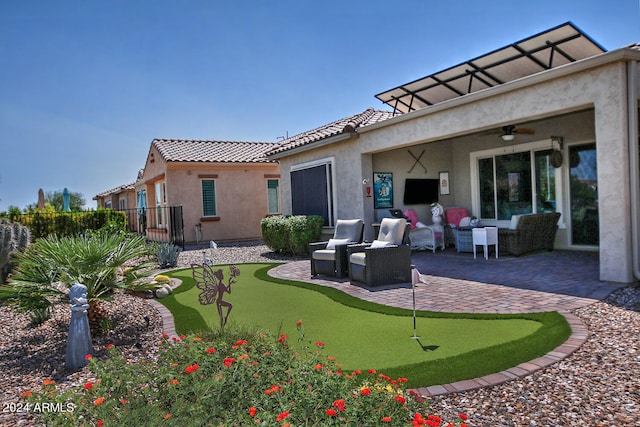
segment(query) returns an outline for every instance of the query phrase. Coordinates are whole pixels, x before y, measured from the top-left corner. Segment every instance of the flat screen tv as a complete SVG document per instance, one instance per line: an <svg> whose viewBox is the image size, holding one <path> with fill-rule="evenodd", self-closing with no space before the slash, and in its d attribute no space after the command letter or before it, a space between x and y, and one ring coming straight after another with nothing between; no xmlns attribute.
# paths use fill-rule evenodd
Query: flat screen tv
<svg viewBox="0 0 640 427"><path fill-rule="evenodd" d="M405 181L404 196L403 201L405 205L418 204L429 204L438 201L439 189L438 190L439 179L406 179Z"/></svg>

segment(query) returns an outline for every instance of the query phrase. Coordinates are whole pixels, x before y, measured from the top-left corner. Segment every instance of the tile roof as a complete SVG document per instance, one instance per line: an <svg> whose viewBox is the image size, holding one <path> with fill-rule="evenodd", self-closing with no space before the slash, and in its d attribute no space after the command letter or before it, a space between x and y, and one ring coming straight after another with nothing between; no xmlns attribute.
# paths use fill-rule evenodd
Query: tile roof
<svg viewBox="0 0 640 427"><path fill-rule="evenodd" d="M152 143L156 148L164 160L168 162L221 162L244 163L255 163L272 162L264 154L273 149L275 143L257 142L223 141L203 140L154 139Z"/></svg>
<svg viewBox="0 0 640 427"><path fill-rule="evenodd" d="M114 194L120 193L127 190L134 190L135 188L135 183L128 183L130 184L125 184L100 193L95 196L94 195L93 201L94 200L98 197L105 197L109 195Z"/></svg>
<svg viewBox="0 0 640 427"><path fill-rule="evenodd" d="M389 119L393 117L393 113L388 111L381 111L370 108L362 112L349 117L343 118L309 131L304 132L281 141L279 145L274 149L268 152L268 156L286 151L322 140L332 136L354 132L359 128Z"/></svg>

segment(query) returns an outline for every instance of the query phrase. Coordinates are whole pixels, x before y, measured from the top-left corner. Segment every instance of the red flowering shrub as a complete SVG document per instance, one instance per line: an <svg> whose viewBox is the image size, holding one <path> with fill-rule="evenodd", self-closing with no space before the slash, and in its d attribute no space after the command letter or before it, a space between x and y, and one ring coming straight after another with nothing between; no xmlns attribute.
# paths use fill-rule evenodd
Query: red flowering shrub
<svg viewBox="0 0 640 427"><path fill-rule="evenodd" d="M42 392L23 393L23 398L29 401L45 401L74 404L74 411L62 413L41 413L42 422L48 426L89 425L161 425L166 426L203 425L276 425L280 426L313 425L331 426L340 425L441 426L440 418L426 414L428 409L424 400L413 391L403 390L399 385L408 382L406 378L392 379L374 369L343 372L335 358L322 354L325 343L310 341L304 351L297 353L284 344L287 336L225 329L224 334L199 337L182 337L171 345L162 345L158 360L128 363L113 350L106 361L89 359L92 381L85 381L79 386L64 393L55 392L55 381L46 379ZM462 414L451 425L460 425L467 417ZM296 325L300 334L305 336L300 320ZM88 400L88 393L97 398ZM167 344L171 338L164 337Z"/></svg>

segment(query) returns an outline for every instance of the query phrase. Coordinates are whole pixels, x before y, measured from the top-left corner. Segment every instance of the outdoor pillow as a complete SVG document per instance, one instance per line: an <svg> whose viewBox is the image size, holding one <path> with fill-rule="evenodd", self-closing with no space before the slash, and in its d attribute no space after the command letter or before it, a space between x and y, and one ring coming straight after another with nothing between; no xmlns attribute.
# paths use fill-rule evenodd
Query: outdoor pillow
<svg viewBox="0 0 640 427"><path fill-rule="evenodd" d="M350 239L346 238L347 239L329 239L326 249L335 249L335 246L338 245L344 245L350 243Z"/></svg>
<svg viewBox="0 0 640 427"><path fill-rule="evenodd" d="M509 229L514 230L516 230L518 225L519 220L522 215L512 215L510 223Z"/></svg>
<svg viewBox="0 0 640 427"><path fill-rule="evenodd" d="M374 240L370 246L370 248L381 248L393 246L392 242L382 241L378 240Z"/></svg>

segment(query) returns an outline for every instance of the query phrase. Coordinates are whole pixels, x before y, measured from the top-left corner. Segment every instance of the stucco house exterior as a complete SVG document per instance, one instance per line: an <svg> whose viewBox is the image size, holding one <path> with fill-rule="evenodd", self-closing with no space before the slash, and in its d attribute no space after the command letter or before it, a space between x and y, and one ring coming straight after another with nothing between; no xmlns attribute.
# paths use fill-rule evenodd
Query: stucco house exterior
<svg viewBox="0 0 640 427"><path fill-rule="evenodd" d="M465 207L484 224L508 227L513 214L553 210L561 213L554 248L599 251L600 280L629 283L640 277L638 243L640 239L638 212L638 116L640 47L632 46L608 52L570 22L445 70L380 93L377 97L394 110L389 112L369 110L287 139L268 153L270 159L280 161L283 214L294 214L306 209L325 212L325 223L330 228L338 218L363 218L368 225L377 221L376 203L381 201L371 188L380 177L392 180L391 205L396 209L414 208L422 222L430 223L429 205L404 204L404 192L407 179L439 180L438 201L445 207ZM316 200L309 201L300 187L309 182ZM374 227L366 227L365 238L374 239Z"/></svg>
<svg viewBox="0 0 640 427"><path fill-rule="evenodd" d="M98 194L92 198L96 201L96 203L98 208L106 208L124 210L134 208L136 207L136 202L135 183L133 182L127 184L121 185Z"/></svg>
<svg viewBox="0 0 640 427"><path fill-rule="evenodd" d="M172 218L165 208L181 206L185 242L199 242L252 239L261 238L260 222L263 217L281 212L280 193L280 175L278 162L267 158L264 153L274 148L274 143L198 140L153 139L143 171L135 185L139 205L144 204L147 210L147 235L150 239L163 241L162 235L171 231Z"/></svg>

